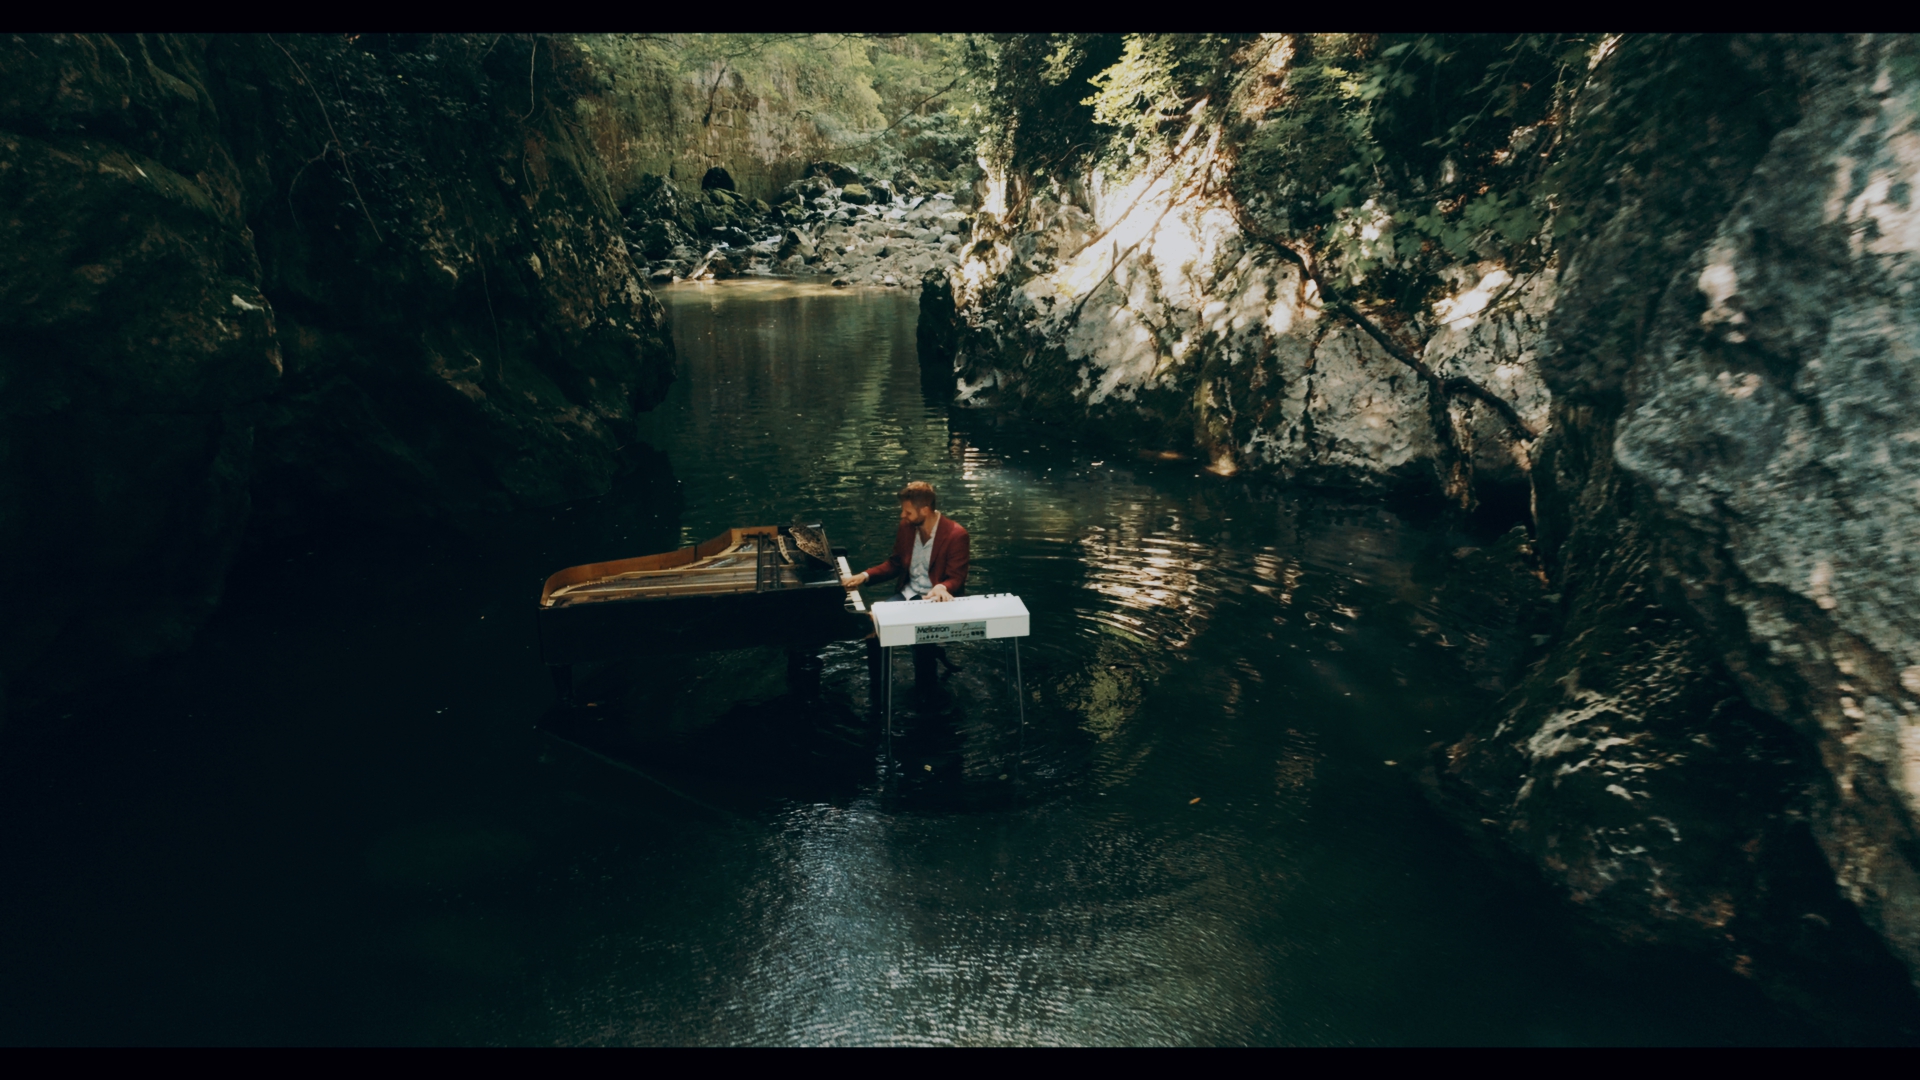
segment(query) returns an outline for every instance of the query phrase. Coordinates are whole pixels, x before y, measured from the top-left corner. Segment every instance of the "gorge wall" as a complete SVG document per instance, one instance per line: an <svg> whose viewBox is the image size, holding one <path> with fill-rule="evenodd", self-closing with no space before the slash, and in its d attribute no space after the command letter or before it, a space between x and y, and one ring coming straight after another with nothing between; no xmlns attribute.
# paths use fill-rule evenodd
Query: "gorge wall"
<svg viewBox="0 0 1920 1080"><path fill-rule="evenodd" d="M1623 38L1596 51L1558 149L1570 166L1549 263L1528 274L1461 260L1437 304L1381 316L1439 374L1464 373L1509 401L1539 439L1528 441L1482 404L1448 405L1481 489L1512 483L1530 488L1539 553L1558 620L1517 687L1482 725L1436 753L1426 781L1438 802L1540 877L1611 938L1699 953L1845 1031L1888 1021L1913 1031L1920 966L1920 321L1916 322L1920 69L1907 38ZM1296 260L1249 232L1244 185L1233 184L1248 126L1181 120L1185 131L1169 152L1115 184L1098 171L1008 169L993 175L962 266L925 284L922 352L962 406L1001 409L1201 461L1214 471L1378 488L1445 481L1426 385L1327 302Z"/></svg>
<svg viewBox="0 0 1920 1080"><path fill-rule="evenodd" d="M490 37L46 35L0 41L0 194L7 265L0 293L0 583L13 598L0 643L0 697L18 710L183 646L217 601L234 553L249 526L274 534L333 524L409 522L595 494L631 461L632 417L658 400L673 375L663 311L633 271L603 163L574 118L591 83L567 43Z"/></svg>
<svg viewBox="0 0 1920 1080"><path fill-rule="evenodd" d="M1603 130L1617 112L1646 107L1649 84L1668 96L1644 150L1584 209L1590 227L1564 241L1562 285L1542 355L1554 416L1535 474L1541 546L1565 616L1557 642L1499 716L1440 756L1440 782L1602 924L1631 939L1683 944L1764 981L1798 984L1813 1008L1847 996L1810 972L1838 958L1872 966L1855 928L1862 922L1920 977L1920 566L1920 389L1914 295L1920 232L1909 190L1920 171L1920 87L1907 42L1897 39L1696 41L1680 59L1633 39L1597 75L1584 123ZM1815 874L1834 882L1851 912L1811 885Z"/></svg>
<svg viewBox="0 0 1920 1080"><path fill-rule="evenodd" d="M1336 305L1301 253L1310 228L1251 199L1249 148L1291 85L1286 50L1249 43L1245 69L1196 70L1191 111L1156 111L1133 138L1157 148L1124 170L1065 156L1015 160L949 206L847 204L845 179L782 204L779 234L737 236L748 268L784 260L884 282L894 242L937 268L922 289L922 354L962 407L1002 409L1233 474L1386 490L1445 490L1464 459L1473 495L1531 507L1544 596L1559 614L1518 687L1480 727L1434 752L1433 795L1616 938L1694 951L1846 1027L1848 1010L1914 1016L1920 945L1920 331L1917 321L1920 63L1908 38L1622 37L1576 63L1580 90L1548 144L1569 166L1532 266L1475 253L1444 262L1439 292L1369 310L1438 379L1468 378L1513 409L1526 433L1482 398L1448 395ZM46 35L0 40L0 585L13 600L0 633L0 709L30 707L185 644L216 603L240 541L335 524L389 526L592 495L635 462L634 415L659 400L673 374L670 339L621 231L641 176L711 159L740 175L739 204L791 189L804 157L770 150L766 109L716 81L697 137L623 128L592 52L563 37ZM1436 258L1410 222L1362 207L1350 240ZM1070 105L1122 50L1109 42L1056 84ZM1009 115L1038 139L1070 116L1031 105ZM1542 137L1517 126L1500 154ZM680 273L671 244L651 272Z"/></svg>
<svg viewBox="0 0 1920 1080"><path fill-rule="evenodd" d="M953 366L958 405L997 409L1105 435L1159 453L1194 457L1221 476L1242 473L1373 489L1432 487L1438 451L1426 383L1357 328L1325 314L1302 270L1241 230L1220 174L1232 166L1216 135L1160 169L1113 186L1099 173L1033 190L998 179L978 220L962 267L932 283L927 295L928 359ZM1442 376L1467 375L1502 392L1535 429L1544 424L1549 400L1534 356L1555 294L1551 272L1518 281L1497 265L1462 268L1456 295L1422 318L1426 363ZM1495 412L1468 402L1454 407L1482 485L1526 486L1528 450Z"/></svg>

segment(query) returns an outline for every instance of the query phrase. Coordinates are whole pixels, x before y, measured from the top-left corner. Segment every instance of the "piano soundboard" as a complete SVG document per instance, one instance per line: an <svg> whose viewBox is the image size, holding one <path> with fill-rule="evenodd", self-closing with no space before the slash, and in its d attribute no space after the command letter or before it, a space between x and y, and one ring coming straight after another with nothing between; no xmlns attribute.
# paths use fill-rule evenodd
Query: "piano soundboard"
<svg viewBox="0 0 1920 1080"><path fill-rule="evenodd" d="M870 606L880 646L887 648L912 645L1014 638L1030 636L1030 619L1028 609L1017 595L1001 593L963 596L949 601L920 600L878 603Z"/></svg>

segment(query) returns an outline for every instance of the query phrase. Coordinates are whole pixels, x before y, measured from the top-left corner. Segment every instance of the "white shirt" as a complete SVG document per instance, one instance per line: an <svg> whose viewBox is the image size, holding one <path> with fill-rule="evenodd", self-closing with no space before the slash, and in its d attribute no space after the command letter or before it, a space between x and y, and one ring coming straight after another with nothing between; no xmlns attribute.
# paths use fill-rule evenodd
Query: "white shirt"
<svg viewBox="0 0 1920 1080"><path fill-rule="evenodd" d="M912 553L909 570L909 590L916 596L927 596L933 587L930 578L930 556L932 539L916 530L916 537Z"/></svg>

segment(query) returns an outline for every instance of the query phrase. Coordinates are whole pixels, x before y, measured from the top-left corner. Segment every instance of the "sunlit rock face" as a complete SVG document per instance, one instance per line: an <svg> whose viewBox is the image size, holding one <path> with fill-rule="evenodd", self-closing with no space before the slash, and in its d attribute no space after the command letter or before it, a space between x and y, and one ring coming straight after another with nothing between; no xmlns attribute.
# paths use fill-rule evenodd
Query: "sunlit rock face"
<svg viewBox="0 0 1920 1080"><path fill-rule="evenodd" d="M544 110L526 123L528 48L513 58L447 37L432 55L384 39L45 35L0 42L0 190L7 269L0 289L0 549L10 602L1 662L15 707L185 644L216 601L243 531L264 521L277 530L403 521L603 492L622 462L634 414L660 398L672 373L663 309L638 282L590 149ZM517 110L492 95L496 76L517 88Z"/></svg>
<svg viewBox="0 0 1920 1080"><path fill-rule="evenodd" d="M1610 222L1563 253L1565 271L1543 369L1554 394L1554 429L1536 467L1543 543L1565 610L1565 631L1500 720L1446 751L1440 777L1595 917L1631 939L1679 943L1816 1004L1875 971L1874 936L1920 977L1920 435L1920 220L1910 190L1920 179L1920 89L1888 41L1704 43L1687 62L1727 73L1727 100L1620 185Z"/></svg>
<svg viewBox="0 0 1920 1080"><path fill-rule="evenodd" d="M960 405L1015 410L1035 418L1077 425L1154 450L1193 455L1221 475L1248 471L1290 479L1372 487L1433 484L1436 446L1425 383L1352 325L1326 314L1295 266L1242 235L1227 205L1211 145L1197 151L1203 164L1191 171L1150 168L1128 183L1110 185L1099 175L1032 194L993 184L965 264L931 289L951 290L955 312L951 333L924 360L952 367ZM1515 283L1504 270L1488 264L1462 273L1457 292L1413 330L1426 344L1424 359L1446 375L1468 375L1508 397L1535 428L1545 423L1548 399L1534 356L1555 290L1550 274ZM1477 473L1484 482L1524 484L1529 457L1498 417L1483 407L1456 405L1456 420L1471 436Z"/></svg>

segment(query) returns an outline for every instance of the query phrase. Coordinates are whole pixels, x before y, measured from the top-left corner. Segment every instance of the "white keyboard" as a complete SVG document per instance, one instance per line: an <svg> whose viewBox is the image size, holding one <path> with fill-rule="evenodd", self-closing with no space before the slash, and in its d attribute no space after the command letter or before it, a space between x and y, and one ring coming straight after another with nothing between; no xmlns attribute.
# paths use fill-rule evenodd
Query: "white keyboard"
<svg viewBox="0 0 1920 1080"><path fill-rule="evenodd" d="M877 603L870 608L881 647L890 647L1030 636L1029 613L1020 597L1010 594L986 594L960 597L944 602L925 600Z"/></svg>

